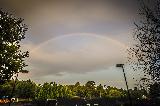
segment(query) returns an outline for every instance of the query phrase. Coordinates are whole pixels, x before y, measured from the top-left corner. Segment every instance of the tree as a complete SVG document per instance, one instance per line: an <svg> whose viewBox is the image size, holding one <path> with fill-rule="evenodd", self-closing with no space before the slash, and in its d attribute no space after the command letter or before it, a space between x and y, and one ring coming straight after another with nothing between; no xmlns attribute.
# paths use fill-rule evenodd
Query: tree
<svg viewBox="0 0 160 106"><path fill-rule="evenodd" d="M106 97L111 98L122 98L126 97L127 93L125 90L116 88L117 87L113 87L107 86L106 91Z"/></svg>
<svg viewBox="0 0 160 106"><path fill-rule="evenodd" d="M158 0L152 1L152 5L150 5L150 3L143 2L143 0L139 0L141 1L140 15L142 18L139 22L135 23L136 28L135 29L134 39L136 40L136 43L133 48L129 49L131 50L129 54L133 55L132 56L131 60L133 60L134 57L134 61L131 62L137 67L133 69L142 70L143 73L144 71L144 76L148 78L153 82L155 82L160 81L160 0Z"/></svg>
<svg viewBox="0 0 160 106"><path fill-rule="evenodd" d="M20 98L29 99L34 99L35 97L35 95L36 91L35 93L36 89L36 84L32 81L30 79L26 81L18 81L16 88L16 96Z"/></svg>
<svg viewBox="0 0 160 106"><path fill-rule="evenodd" d="M52 87L52 83L46 83L48 82L44 83L43 85L39 86L39 88L37 92L36 91L36 95L35 99L45 100L48 99L53 99L54 97L54 100L56 95L53 95L53 90L55 92L57 91L53 88L58 86L56 85L57 86L53 85ZM57 94L57 96L58 96L58 95Z"/></svg>
<svg viewBox="0 0 160 106"><path fill-rule="evenodd" d="M80 85L80 83L78 82L76 82L75 87L81 86Z"/></svg>
<svg viewBox="0 0 160 106"><path fill-rule="evenodd" d="M22 72L29 72L23 69L27 66L25 62L24 63L25 58L29 56L29 52L28 51L24 52L21 51L20 46L21 48L20 44L21 40L25 38L25 33L27 30L27 29L26 25L22 23L24 21L20 18L16 18L12 15L2 11L1 9L0 12L0 82L1 84L5 82L6 81L10 80L13 75Z"/></svg>
<svg viewBox="0 0 160 106"><path fill-rule="evenodd" d="M85 84L86 92L86 96L91 99L95 93L95 85L96 85L94 81L89 81Z"/></svg>
<svg viewBox="0 0 160 106"><path fill-rule="evenodd" d="M12 85L13 81L8 82L4 83L6 84L0 85L0 98L2 98L4 96L9 96L10 95L12 91L12 87L14 87Z"/></svg>
<svg viewBox="0 0 160 106"><path fill-rule="evenodd" d="M109 97L112 98L118 98L122 97L122 92L121 92L117 89L112 89L110 90L109 91Z"/></svg>
<svg viewBox="0 0 160 106"><path fill-rule="evenodd" d="M98 93L98 96L101 98L105 92L102 85L101 84L97 86L96 89Z"/></svg>

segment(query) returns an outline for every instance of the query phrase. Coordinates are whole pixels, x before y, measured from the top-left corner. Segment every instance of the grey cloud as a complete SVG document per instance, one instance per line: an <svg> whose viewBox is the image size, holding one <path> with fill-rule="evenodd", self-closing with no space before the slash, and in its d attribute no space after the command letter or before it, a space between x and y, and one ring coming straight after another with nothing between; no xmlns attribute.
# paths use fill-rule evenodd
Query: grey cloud
<svg viewBox="0 0 160 106"><path fill-rule="evenodd" d="M84 43L79 47L75 44L77 43L68 42L75 36L71 36L58 39L55 41L52 40L48 42L34 50L31 45L30 47L32 51L30 53L29 66L35 66L30 69L31 70L30 72L32 75L40 77L40 76L55 75L63 75L63 73L77 73L82 74L99 70L107 69L108 67L120 62L125 62L125 54L126 46L116 41L113 41L107 38L99 38L92 36L91 37L92 41L88 40L82 42L82 41L78 41L78 37L80 40L81 34L76 35L75 33L76 38L77 36L77 41L74 42L80 42ZM60 43L65 49L61 50L59 50L59 46ZM69 44L68 46L64 44L61 43L65 41ZM86 40L88 35L84 36ZM56 43L57 41L59 44L57 44ZM75 48L79 48L80 49L75 49Z"/></svg>
<svg viewBox="0 0 160 106"><path fill-rule="evenodd" d="M78 36L76 36L76 39L71 39L74 37L67 37L59 39L52 40L46 44L41 46L35 50L41 43L53 38L67 34L74 33L92 33L101 35L101 34L105 37L109 36L113 38L117 38L119 40L124 39L121 41L127 42L129 34L129 23L137 12L137 6L135 0L0 0L0 7L12 13L18 17L24 18L24 22L28 25L29 29L26 34L26 38L22 46L22 50L30 50L30 56L27 61L28 65L29 74L23 76L22 79L24 78L28 79L29 78L36 80L46 81L47 80L56 79L62 80L66 73L68 75L76 74L76 75L77 79L81 79L83 75L90 76L88 73L96 72L102 70L106 70L117 63L125 63L125 54L126 47L122 44L101 38L93 37L84 37L85 41ZM75 80L76 78L70 78L64 78L66 82L66 80ZM55 76L57 78L51 78Z"/></svg>
<svg viewBox="0 0 160 106"><path fill-rule="evenodd" d="M94 32L96 25L101 23L105 23L106 25L100 28L103 33L106 30L109 32L110 28L107 30L107 26L111 24L115 26L117 26L117 22L125 22L130 18L131 18L134 13L131 11L135 11L135 9L134 5L136 4L134 0L81 0L30 0L1 0L0 2L0 6L5 8L10 11L11 11L19 17L21 17L25 19L25 23L29 25L28 39L33 42L37 44L49 39L54 36L57 36L63 34L77 32L84 32L82 31L88 32L86 31Z"/></svg>

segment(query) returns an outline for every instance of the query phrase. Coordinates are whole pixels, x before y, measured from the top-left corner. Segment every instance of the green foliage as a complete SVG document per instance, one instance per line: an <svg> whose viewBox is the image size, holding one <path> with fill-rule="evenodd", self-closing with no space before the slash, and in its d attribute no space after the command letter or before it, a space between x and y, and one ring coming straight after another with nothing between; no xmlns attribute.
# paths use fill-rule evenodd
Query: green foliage
<svg viewBox="0 0 160 106"><path fill-rule="evenodd" d="M55 83L44 83L43 85L39 85L37 88L35 99L42 99L40 100L50 99L65 98L69 98L73 96L74 96L73 88L70 88L72 87L68 85L66 86L58 85L54 82Z"/></svg>
<svg viewBox="0 0 160 106"><path fill-rule="evenodd" d="M100 98L103 97L104 97L105 93L105 90L104 90L102 85L101 84L97 86L96 89L97 93L96 91L97 95L95 96Z"/></svg>
<svg viewBox="0 0 160 106"><path fill-rule="evenodd" d="M88 81L85 85L85 90L86 98L89 98L90 99L94 97L95 91L95 82L93 81Z"/></svg>
<svg viewBox="0 0 160 106"><path fill-rule="evenodd" d="M80 83L78 82L74 85L64 85L56 84L55 82L47 83L36 85L33 81L29 80L25 81L16 81L16 88L14 93L13 94L14 97L16 97L24 99L33 100L33 99L40 100L53 99L64 98L69 99L77 97L76 98L95 99L101 98L114 99L125 99L129 96L127 96L127 91L121 88L121 89L114 87L107 86L106 88L101 85L101 84L97 86L96 85L94 81L89 81L84 85L80 85ZM10 95L14 85L14 81L9 81L11 82L6 82L5 84L1 85L0 86L0 97ZM143 94L144 95L147 96L147 92L143 89L140 90L137 88L133 89L130 89L130 92L133 99L138 99L136 98L142 99Z"/></svg>
<svg viewBox="0 0 160 106"><path fill-rule="evenodd" d="M15 96L18 97L24 98L24 99L28 98L32 98L32 100L35 96L36 84L30 80L26 80L28 81L18 81L16 87L16 92Z"/></svg>
<svg viewBox="0 0 160 106"><path fill-rule="evenodd" d="M127 92L125 90L116 88L117 87L112 87L108 86L106 89L106 96L109 98L125 98L127 96Z"/></svg>
<svg viewBox="0 0 160 106"><path fill-rule="evenodd" d="M20 49L20 41L26 37L24 36L27 29L25 24L21 23L24 21L20 18L15 18L14 16L4 12L1 9L0 11L0 82L1 84L5 82L6 81L10 80L11 77L15 74L21 72L26 72L28 71L24 70L24 67L27 66L24 61L25 58L29 56L29 55L28 51L24 52L23 53Z"/></svg>
<svg viewBox="0 0 160 106"><path fill-rule="evenodd" d="M13 87L12 85L14 84L12 82L14 81L10 82L12 81L8 82L4 83L6 84L0 85L0 97L7 96L9 96L11 94Z"/></svg>
<svg viewBox="0 0 160 106"><path fill-rule="evenodd" d="M111 89L109 92L109 97L114 98L120 98L122 96L122 92L120 92L120 91L115 89Z"/></svg>

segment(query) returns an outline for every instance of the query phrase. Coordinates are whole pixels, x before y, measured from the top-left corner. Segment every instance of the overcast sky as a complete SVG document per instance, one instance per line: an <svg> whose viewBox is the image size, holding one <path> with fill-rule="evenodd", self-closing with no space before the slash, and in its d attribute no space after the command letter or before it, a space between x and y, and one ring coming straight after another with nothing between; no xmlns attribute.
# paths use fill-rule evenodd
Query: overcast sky
<svg viewBox="0 0 160 106"><path fill-rule="evenodd" d="M28 30L26 34L26 37L22 44L22 49L29 50L30 56L27 60L28 67L27 68L30 72L27 74L20 75L20 79L31 79L39 83L42 83L48 81L55 81L62 84L73 84L78 81L83 84L89 80L93 80L99 83L121 87L125 88L125 85L123 77L122 70L115 67L116 63L122 63L126 64L126 72L130 87L133 87L135 81L132 79L135 75L127 65L127 53L126 49L132 45L132 35L134 27L133 22L135 21L138 14L137 4L136 0L42 0L0 0L0 7L4 10L15 15L24 19L24 23L28 25Z"/></svg>

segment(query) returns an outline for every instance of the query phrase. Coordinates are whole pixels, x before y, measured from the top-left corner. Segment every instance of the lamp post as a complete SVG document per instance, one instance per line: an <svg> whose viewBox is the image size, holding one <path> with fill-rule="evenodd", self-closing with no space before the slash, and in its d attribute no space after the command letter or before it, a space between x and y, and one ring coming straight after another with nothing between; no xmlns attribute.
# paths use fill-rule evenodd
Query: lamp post
<svg viewBox="0 0 160 106"><path fill-rule="evenodd" d="M124 64L116 64L116 67L118 67L122 68L123 73L124 77L127 90L129 100L130 104L130 106L132 106L132 102L129 90L128 85L127 78L126 80L126 75L124 69Z"/></svg>

